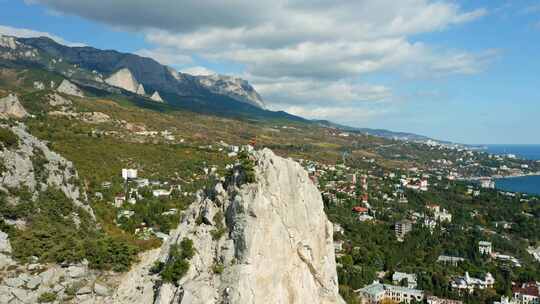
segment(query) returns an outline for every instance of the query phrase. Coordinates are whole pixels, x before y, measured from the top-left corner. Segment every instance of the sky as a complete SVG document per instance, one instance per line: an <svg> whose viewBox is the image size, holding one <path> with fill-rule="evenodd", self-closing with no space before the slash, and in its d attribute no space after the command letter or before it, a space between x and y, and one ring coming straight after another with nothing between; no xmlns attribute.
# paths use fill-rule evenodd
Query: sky
<svg viewBox="0 0 540 304"><path fill-rule="evenodd" d="M0 0L0 33L18 36L48 36L64 44L74 46L84 45L133 53L153 58L180 71L196 74L226 74L246 78L261 95L271 110L282 110L308 118L323 119L358 127L380 128L417 133L439 139L472 144L540 144L540 89L540 0L399 0L227 0L92 0Z"/></svg>

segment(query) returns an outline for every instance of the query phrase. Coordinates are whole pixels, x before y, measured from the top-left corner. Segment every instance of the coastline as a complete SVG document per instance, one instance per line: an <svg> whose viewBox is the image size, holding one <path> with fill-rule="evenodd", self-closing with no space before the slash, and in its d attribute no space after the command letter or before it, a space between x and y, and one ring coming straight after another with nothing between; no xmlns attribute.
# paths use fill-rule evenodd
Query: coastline
<svg viewBox="0 0 540 304"><path fill-rule="evenodd" d="M507 179L525 177L536 176L540 176L540 171L536 172L533 172L525 174L509 175L501 175L483 176L465 177L460 180L471 181L476 181L486 179L490 179L494 180L501 179Z"/></svg>
<svg viewBox="0 0 540 304"><path fill-rule="evenodd" d="M512 175L502 176L496 175L491 177L491 179L505 179L518 178L523 177L536 176L540 176L540 171L538 172L534 172L526 174Z"/></svg>

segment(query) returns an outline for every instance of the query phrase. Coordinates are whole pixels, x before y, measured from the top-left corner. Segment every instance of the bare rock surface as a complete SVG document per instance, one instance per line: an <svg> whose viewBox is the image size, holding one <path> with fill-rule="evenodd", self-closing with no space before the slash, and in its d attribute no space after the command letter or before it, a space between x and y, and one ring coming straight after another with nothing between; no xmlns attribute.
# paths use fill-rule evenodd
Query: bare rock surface
<svg viewBox="0 0 540 304"><path fill-rule="evenodd" d="M61 93L63 93L69 95L80 97L84 97L84 95L82 91L74 84L66 79L64 79L60 85L56 90Z"/></svg>
<svg viewBox="0 0 540 304"><path fill-rule="evenodd" d="M139 84L129 69L123 68L113 74L105 80L106 83L113 86L118 87L130 92L138 93L139 89Z"/></svg>
<svg viewBox="0 0 540 304"><path fill-rule="evenodd" d="M18 118L18 119L27 117L29 114L25 109L20 102L18 98L15 94L10 94L4 98L0 98L0 115L9 117Z"/></svg>
<svg viewBox="0 0 540 304"><path fill-rule="evenodd" d="M47 96L50 106L68 106L72 105L72 101L68 99L57 93L52 93L48 95Z"/></svg>
<svg viewBox="0 0 540 304"><path fill-rule="evenodd" d="M158 102L162 102L160 103L164 102L160 95L158 91L155 91L151 97L150 98L155 101Z"/></svg>
<svg viewBox="0 0 540 304"><path fill-rule="evenodd" d="M186 238L193 240L196 254L190 261L191 266L187 274L178 282L178 286L169 283L159 284L157 280L148 280L136 289L132 287L131 294L143 289L155 289L154 303L165 304L180 303L185 304L236 303L344 303L339 295L333 243L333 229L324 212L320 193L310 180L305 170L296 162L279 157L267 149L252 154L256 165L256 182L238 187L231 186L226 192L219 183L213 192L207 195L199 194L199 198L187 211L178 227L162 247L158 259L167 262L170 246ZM223 224L229 232L217 239L211 235L219 223L202 223L196 219L221 212L226 216ZM219 273L215 271L217 264L223 268Z"/></svg>
<svg viewBox="0 0 540 304"><path fill-rule="evenodd" d="M19 143L17 149L7 149L0 151L0 159L3 163L6 169L0 176L0 188L14 188L27 187L30 192L36 195L36 191L42 190L49 186L54 186L61 190L67 197L73 201L75 205L84 209L93 217L93 211L86 201L86 194L82 192L77 183L78 175L72 163L57 153L49 149L46 144L29 133L24 125L20 123L10 127L13 133L17 135L19 139Z"/></svg>

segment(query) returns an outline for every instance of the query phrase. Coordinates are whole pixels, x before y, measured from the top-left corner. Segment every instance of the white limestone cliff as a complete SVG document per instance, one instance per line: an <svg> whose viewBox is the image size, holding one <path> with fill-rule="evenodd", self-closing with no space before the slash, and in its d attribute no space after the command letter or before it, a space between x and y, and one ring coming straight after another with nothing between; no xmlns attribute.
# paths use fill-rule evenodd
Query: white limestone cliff
<svg viewBox="0 0 540 304"><path fill-rule="evenodd" d="M83 93L77 86L66 79L65 78L56 90L58 92L63 93L69 95L80 97L84 97Z"/></svg>
<svg viewBox="0 0 540 304"><path fill-rule="evenodd" d="M204 76L197 76L199 83L214 93L230 97L238 101L247 103L262 109L266 108L265 104L262 98L252 86L245 80L235 77L223 75L206 75Z"/></svg>
<svg viewBox="0 0 540 304"><path fill-rule="evenodd" d="M67 160L57 153L49 149L46 143L31 135L23 124L19 123L8 128L19 138L19 143L17 149L5 149L0 152L0 162L4 165L5 169L0 173L0 189L5 190L9 188L17 189L23 187L25 187L36 196L39 190L43 190L50 186L56 187L62 191L75 205L84 209L94 218L93 210L87 203L87 198L85 193L74 181L78 181L78 174L73 165L73 163ZM40 163L32 161L38 158L43 159L43 168L36 168L35 164ZM38 171L43 171L43 174L37 174ZM0 125L4 128L9 126L4 125Z"/></svg>
<svg viewBox="0 0 540 304"><path fill-rule="evenodd" d="M132 74L130 70L126 68L122 68L113 74L105 80L106 83L113 86L118 87L131 92L138 94L139 84L138 82Z"/></svg>
<svg viewBox="0 0 540 304"><path fill-rule="evenodd" d="M153 100L157 102L161 102L162 103L164 102L160 95L158 91L155 91L151 97L149 97Z"/></svg>
<svg viewBox="0 0 540 304"><path fill-rule="evenodd" d="M20 119L25 117L29 115L25 109L20 102L17 96L13 94L10 94L4 98L0 98L0 117L11 117Z"/></svg>
<svg viewBox="0 0 540 304"><path fill-rule="evenodd" d="M141 84L139 84L139 85L136 92L139 95L146 95L146 92L143 85Z"/></svg>
<svg viewBox="0 0 540 304"><path fill-rule="evenodd" d="M133 280L121 289L121 295L136 294L147 302L150 298L140 290L154 290L154 304L203 304L224 303L233 304L256 303L312 303L317 304L344 303L339 294L333 243L333 229L324 212L320 193L308 177L307 172L296 162L276 156L271 150L266 149L252 154L256 164L256 182L239 187L231 186L226 191L219 182L213 191L205 195L199 193L197 201L187 210L177 229L172 232L170 238L162 247L158 260L167 262L169 247L188 237L193 241L196 253L190 261L191 266L187 274L178 282L178 286L168 283L161 284L157 275L152 280L137 271L127 277ZM226 219L222 222L227 232L217 240L210 233L219 227L218 218L213 216L218 213L224 214ZM130 299L117 297L115 303L130 303ZM222 272L215 272L216 265L222 266Z"/></svg>

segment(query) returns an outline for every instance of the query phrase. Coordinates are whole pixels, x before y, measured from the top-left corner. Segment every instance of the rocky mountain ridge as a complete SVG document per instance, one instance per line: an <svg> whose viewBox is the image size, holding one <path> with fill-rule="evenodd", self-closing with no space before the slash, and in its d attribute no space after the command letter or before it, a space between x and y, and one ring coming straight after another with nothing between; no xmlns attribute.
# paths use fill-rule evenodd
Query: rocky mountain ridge
<svg viewBox="0 0 540 304"><path fill-rule="evenodd" d="M0 36L0 58L12 63L20 60L41 64L48 69L58 72L68 77L102 86L106 84L140 95L145 95L145 88L151 92L174 94L181 96L205 96L209 93L227 97L239 102L251 105L260 109L264 109L264 104L261 97L247 81L230 77L200 77L178 72L171 68L160 64L152 59L143 57L137 55L97 49L89 47L70 47L59 44L48 38L21 38L6 36Z"/></svg>
<svg viewBox="0 0 540 304"><path fill-rule="evenodd" d="M248 103L263 109L267 108L262 98L252 86L245 80L240 78L224 75L208 75L206 76L196 76L201 84L206 87L211 91L217 94L226 95L240 101Z"/></svg>

